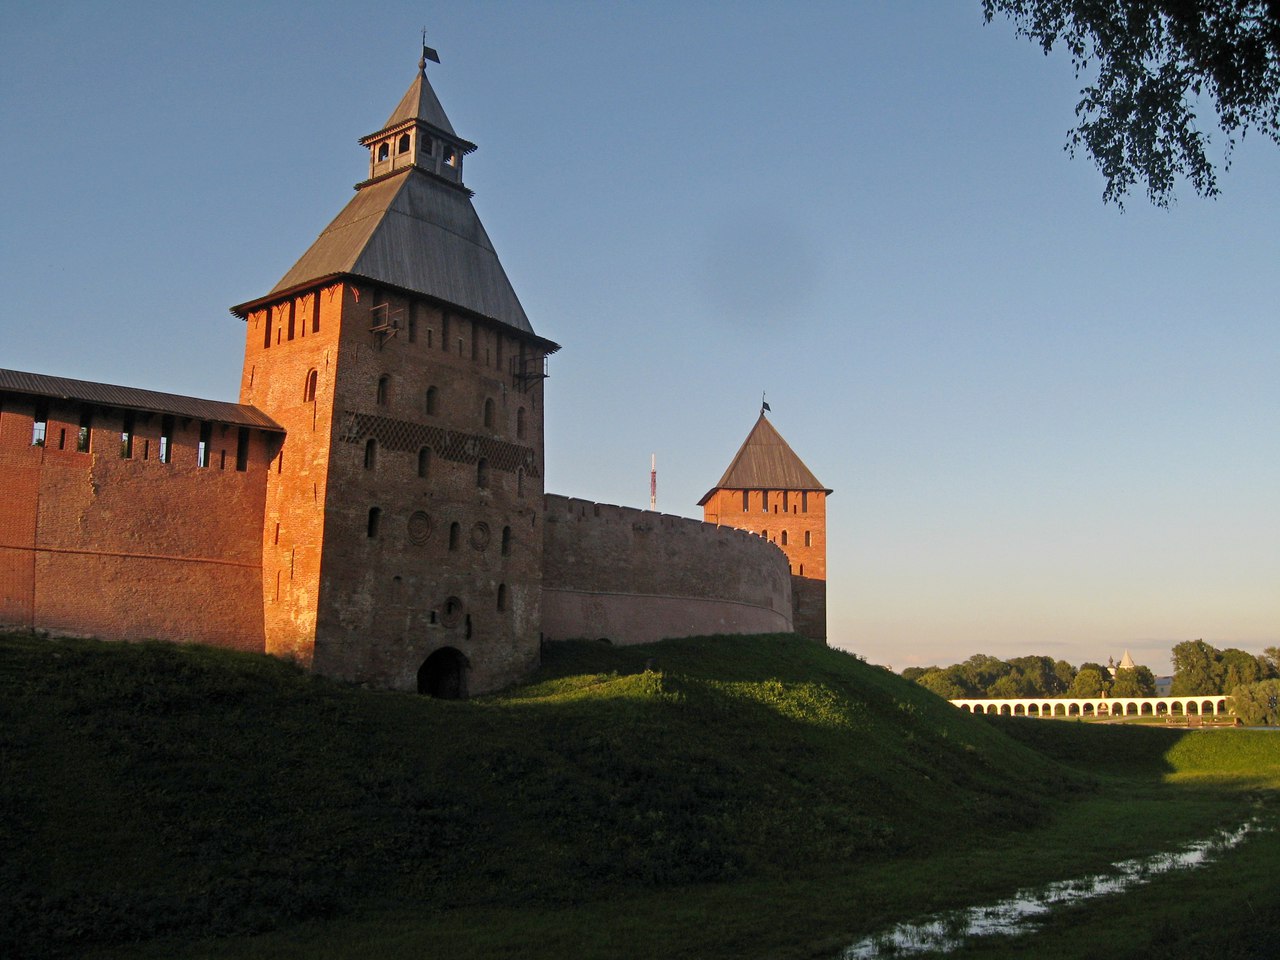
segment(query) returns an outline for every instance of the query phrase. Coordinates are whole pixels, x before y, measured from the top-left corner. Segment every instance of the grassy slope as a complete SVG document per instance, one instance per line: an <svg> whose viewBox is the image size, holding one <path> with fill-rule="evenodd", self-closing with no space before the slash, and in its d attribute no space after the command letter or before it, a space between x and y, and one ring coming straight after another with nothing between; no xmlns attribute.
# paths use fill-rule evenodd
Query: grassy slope
<svg viewBox="0 0 1280 960"><path fill-rule="evenodd" d="M459 704L360 691L308 676L279 661L202 649L11 638L0 643L0 909L0 955L55 954L95 945L290 928L303 956L350 956L349 948L321 949L341 930L359 942L391 929L402 935L378 951L417 955L439 935L470 944L475 955L524 955L535 938L553 956L570 929L578 952L635 957L641 930L659 956L675 949L655 938L663 921L695 956L719 942L741 952L750 944L778 953L794 942L793 925L850 931L1014 883L997 851L1031 835L1023 861L1104 863L1116 840L1077 850L1068 799L1106 794L1110 771L1137 764L1152 782L1237 764L1257 772L1257 756L1208 756L1200 736L1032 722L1000 724L957 711L920 688L848 655L789 637L708 638L627 649L588 643L553 645L537 679L502 695ZM1157 830L1149 814L1164 798L1130 791L1108 811L1135 851L1222 818L1220 800L1188 805ZM244 955L268 955L270 937L256 941ZM1261 745L1263 767L1278 760L1270 741ZM774 915L757 919L752 904L767 902ZM1090 757L1090 775L1064 765ZM629 905L625 922L615 912L620 897Z"/></svg>

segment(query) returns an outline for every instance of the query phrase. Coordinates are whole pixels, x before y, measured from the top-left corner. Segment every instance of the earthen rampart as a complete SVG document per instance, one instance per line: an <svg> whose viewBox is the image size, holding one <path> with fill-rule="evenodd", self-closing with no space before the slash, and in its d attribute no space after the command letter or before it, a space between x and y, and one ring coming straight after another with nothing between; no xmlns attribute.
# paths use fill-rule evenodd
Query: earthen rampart
<svg viewBox="0 0 1280 960"><path fill-rule="evenodd" d="M546 639L603 638L619 644L646 643L669 637L724 633L790 632L792 628L791 578L785 553L755 534L691 519L548 494L544 498L543 634Z"/></svg>

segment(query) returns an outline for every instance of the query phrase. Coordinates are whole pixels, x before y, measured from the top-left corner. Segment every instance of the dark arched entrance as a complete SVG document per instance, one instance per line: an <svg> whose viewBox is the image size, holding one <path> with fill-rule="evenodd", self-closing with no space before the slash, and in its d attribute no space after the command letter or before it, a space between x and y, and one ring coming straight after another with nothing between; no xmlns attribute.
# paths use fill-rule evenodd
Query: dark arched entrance
<svg viewBox="0 0 1280 960"><path fill-rule="evenodd" d="M458 650L452 647L443 647L433 652L424 662L417 672L418 693L442 699L461 699L466 697L466 672L470 666L467 658Z"/></svg>

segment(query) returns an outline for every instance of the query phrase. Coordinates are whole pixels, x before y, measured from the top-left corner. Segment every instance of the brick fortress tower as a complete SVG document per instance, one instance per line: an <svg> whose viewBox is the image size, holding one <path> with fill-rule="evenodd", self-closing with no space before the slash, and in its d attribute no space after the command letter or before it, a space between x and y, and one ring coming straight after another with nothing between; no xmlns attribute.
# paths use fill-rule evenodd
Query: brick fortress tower
<svg viewBox="0 0 1280 960"><path fill-rule="evenodd" d="M455 133L425 75L426 60L439 60L425 45L418 74L382 128L359 141L369 150L368 176L339 215L267 295L232 308L248 325L240 401L268 412L288 433L269 472L263 533L263 579L266 649L297 658L323 674L444 697L492 690L525 675L538 661L542 572L543 394L545 359L558 345L536 336L475 212L462 177L463 158L476 147Z"/></svg>
<svg viewBox="0 0 1280 960"><path fill-rule="evenodd" d="M808 637L826 640L826 554L825 501L831 491L822 485L770 423L762 409L759 418L719 482L701 499L705 521L753 532L776 544L787 556L791 569L794 630Z"/></svg>

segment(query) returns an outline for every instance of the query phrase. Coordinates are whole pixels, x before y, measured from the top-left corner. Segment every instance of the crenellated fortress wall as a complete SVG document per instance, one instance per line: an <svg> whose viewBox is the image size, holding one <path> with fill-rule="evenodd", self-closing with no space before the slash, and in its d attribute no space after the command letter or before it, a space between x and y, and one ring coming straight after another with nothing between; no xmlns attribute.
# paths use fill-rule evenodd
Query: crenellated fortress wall
<svg viewBox="0 0 1280 960"><path fill-rule="evenodd" d="M786 555L776 546L751 533L681 517L546 494L543 513L543 636L549 640L590 637L622 644L646 643L669 637L725 633L791 632L792 628L791 579Z"/></svg>

